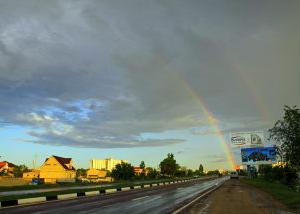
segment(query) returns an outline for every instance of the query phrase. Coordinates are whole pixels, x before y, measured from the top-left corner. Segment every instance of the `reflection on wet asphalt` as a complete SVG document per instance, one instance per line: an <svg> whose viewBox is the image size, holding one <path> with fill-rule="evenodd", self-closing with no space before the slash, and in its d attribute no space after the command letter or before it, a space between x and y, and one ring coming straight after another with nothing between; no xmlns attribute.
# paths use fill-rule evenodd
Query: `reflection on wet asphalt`
<svg viewBox="0 0 300 214"><path fill-rule="evenodd" d="M227 178L218 179L196 184L195 185L183 188L178 188L170 190L166 192L161 192L157 194L153 195L146 196L128 201L123 202L115 203L111 205L104 207L95 208L91 210L80 212L80 214L87 213L129 213L133 214L144 213L163 213L173 208L177 204L179 204L190 198L191 198L221 182Z"/></svg>
<svg viewBox="0 0 300 214"><path fill-rule="evenodd" d="M29 206L13 207L1 210L0 213L18 214L29 213L43 214L54 213L58 214L73 213L123 213L128 213L132 214L143 213L164 213L169 212L177 206L189 200L208 189L224 181L229 178L226 177L222 178L218 178L213 180L193 181L189 183L181 183L169 185L161 187L148 188L125 192L120 192L112 194L107 194L90 197L86 197L69 200L61 200L45 203L31 205Z"/></svg>

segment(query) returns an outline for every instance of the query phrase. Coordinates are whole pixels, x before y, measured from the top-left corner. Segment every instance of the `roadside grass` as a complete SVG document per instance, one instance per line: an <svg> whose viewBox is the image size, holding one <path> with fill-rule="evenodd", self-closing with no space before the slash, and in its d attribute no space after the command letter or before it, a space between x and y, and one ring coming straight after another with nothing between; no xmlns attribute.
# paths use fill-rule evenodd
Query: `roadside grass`
<svg viewBox="0 0 300 214"><path fill-rule="evenodd" d="M88 186L100 184L99 185L101 184L99 183L79 183L75 182L77 183L66 183L48 184L33 185L25 184L27 185L9 186L0 186L0 192L3 191L9 191L26 190L43 189L54 188L65 187L82 186ZM101 183L102 184L108 184L106 183Z"/></svg>
<svg viewBox="0 0 300 214"><path fill-rule="evenodd" d="M288 206L289 208L299 210L300 212L300 193L292 189L287 186L280 183L277 183L268 181L261 179L248 179L244 178L246 179L240 179L247 184L252 185L261 189L269 193L284 204Z"/></svg>
<svg viewBox="0 0 300 214"><path fill-rule="evenodd" d="M97 191L109 189L115 189L124 187L128 187L140 185L157 184L155 183L168 182L178 180L182 180L180 179L158 179L160 180L142 181L138 182L136 181L130 181L132 182L125 181L121 181L118 183L112 183L112 186L101 187L99 183L99 187L93 188L73 189L57 191L44 192L40 193L34 193L18 195L0 196L0 201L4 201L21 199L28 198L53 196L57 195L73 193L79 193L93 191ZM51 185L51 187L63 187L61 186L57 184L58 185Z"/></svg>
<svg viewBox="0 0 300 214"><path fill-rule="evenodd" d="M190 179L187 177L182 177L184 178L171 179L171 178L151 179L145 179L126 181L104 182L95 183L91 182L92 183L85 182L65 183L48 184L32 185L26 184L26 185L6 186L1 186L0 184L0 192L7 191L29 190L40 189L46 189L57 188L66 187L87 186L103 185L110 184L129 183L137 183L135 184L142 183L140 184L145 183L170 181L182 179Z"/></svg>

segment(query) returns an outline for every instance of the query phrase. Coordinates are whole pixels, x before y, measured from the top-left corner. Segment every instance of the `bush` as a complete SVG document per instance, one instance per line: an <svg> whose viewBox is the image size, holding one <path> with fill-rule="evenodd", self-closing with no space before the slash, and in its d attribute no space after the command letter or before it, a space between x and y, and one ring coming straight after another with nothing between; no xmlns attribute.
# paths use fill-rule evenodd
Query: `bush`
<svg viewBox="0 0 300 214"><path fill-rule="evenodd" d="M283 168L283 173L284 175L281 181L284 185L285 184L289 186L293 186L294 187L297 183L298 178L297 173L297 171L296 170L288 166Z"/></svg>
<svg viewBox="0 0 300 214"><path fill-rule="evenodd" d="M242 176L246 176L247 174L248 173L244 170L241 169L237 170L238 175Z"/></svg>
<svg viewBox="0 0 300 214"><path fill-rule="evenodd" d="M266 180L273 180L272 170L272 166L270 165L260 165L258 171L259 175L263 177Z"/></svg>
<svg viewBox="0 0 300 214"><path fill-rule="evenodd" d="M260 176L266 180L271 181L278 181L282 183L283 184L290 186L294 186L297 184L297 180L298 178L296 170L288 166L283 167L277 166L273 167L270 165L261 165L259 168L259 170Z"/></svg>

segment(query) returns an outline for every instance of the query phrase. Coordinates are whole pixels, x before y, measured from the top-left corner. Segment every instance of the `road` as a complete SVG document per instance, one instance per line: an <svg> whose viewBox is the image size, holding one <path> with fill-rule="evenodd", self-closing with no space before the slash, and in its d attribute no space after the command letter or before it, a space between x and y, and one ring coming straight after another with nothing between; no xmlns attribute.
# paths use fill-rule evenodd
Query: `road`
<svg viewBox="0 0 300 214"><path fill-rule="evenodd" d="M194 181L186 183L181 183L164 186L155 187L144 189L139 189L126 192L118 192L118 193L102 195L62 201L55 201L34 205L1 209L0 213L8 213L12 214L23 213L36 213L41 214L54 213L58 214L67 212L72 213L126 213L134 214L143 213L169 213L176 207L198 195L202 192L223 182L227 177L204 181Z"/></svg>
<svg viewBox="0 0 300 214"><path fill-rule="evenodd" d="M45 188L38 189L24 190L0 191L0 196L10 196L21 195L38 193L49 192L60 191L76 189L91 189L104 187L115 186L119 184L115 183L110 183L108 184L104 184L90 185L76 186L72 186ZM130 184L134 185L136 184L140 184L152 182L162 182L159 180L141 180L139 181L131 182ZM206 179L215 176L209 176L200 178L198 179Z"/></svg>
<svg viewBox="0 0 300 214"><path fill-rule="evenodd" d="M257 188L245 184L239 180L233 179L227 181L218 189L202 199L198 201L191 206L183 213L188 214L204 213L215 214L241 214L239 213L248 214L275 213L285 214L290 213L286 207L267 193Z"/></svg>

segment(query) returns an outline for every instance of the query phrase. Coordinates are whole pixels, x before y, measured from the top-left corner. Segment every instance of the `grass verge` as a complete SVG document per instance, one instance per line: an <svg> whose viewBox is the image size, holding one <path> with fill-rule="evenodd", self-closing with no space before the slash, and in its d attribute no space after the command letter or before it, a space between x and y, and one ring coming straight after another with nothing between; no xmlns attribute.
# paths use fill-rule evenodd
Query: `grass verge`
<svg viewBox="0 0 300 214"><path fill-rule="evenodd" d="M289 208L300 211L300 193L295 191L287 186L280 183L277 183L268 181L261 179L248 179L244 178L246 179L240 179L245 183L257 187L269 193L284 204L288 206Z"/></svg>

